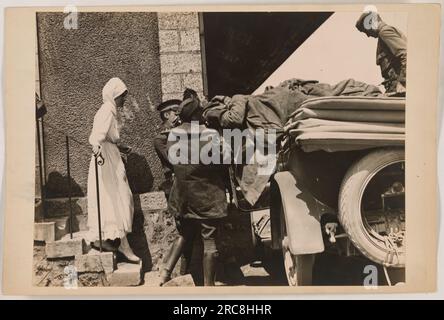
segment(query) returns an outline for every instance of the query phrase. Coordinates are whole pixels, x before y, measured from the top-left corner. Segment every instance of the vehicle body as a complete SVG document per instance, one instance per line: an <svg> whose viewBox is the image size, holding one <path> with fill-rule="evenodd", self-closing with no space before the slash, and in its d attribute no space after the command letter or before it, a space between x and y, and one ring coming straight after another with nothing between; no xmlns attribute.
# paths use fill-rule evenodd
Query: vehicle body
<svg viewBox="0 0 444 320"><path fill-rule="evenodd" d="M306 101L290 119L286 126L278 156L277 169L264 193L268 194L250 210L264 209L268 200L269 214L269 235L258 234L266 229L264 219L259 221L252 219L255 240L259 237L273 249L282 251L285 270L289 285L310 285L314 254L322 252L332 243L348 255L359 254L384 267L405 268L405 194L404 121L405 103L403 98L336 97L324 97Z"/></svg>

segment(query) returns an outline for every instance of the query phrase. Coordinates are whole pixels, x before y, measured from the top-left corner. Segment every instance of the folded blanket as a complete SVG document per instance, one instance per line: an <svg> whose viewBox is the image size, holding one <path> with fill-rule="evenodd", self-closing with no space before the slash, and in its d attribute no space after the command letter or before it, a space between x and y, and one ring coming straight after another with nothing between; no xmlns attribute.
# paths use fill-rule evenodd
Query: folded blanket
<svg viewBox="0 0 444 320"><path fill-rule="evenodd" d="M212 99L204 111L203 116L209 126L216 129L231 128L247 129L254 130L260 128L277 130L278 136L290 128L303 149L307 151L323 149L331 151L344 149L344 140L349 139L363 128L355 126L345 128L345 124L337 122L359 122L372 123L365 126L366 132L362 131L360 139L348 145L352 148L362 148L378 142L378 132L385 122L396 124L385 130L387 134L393 134L389 140L398 141L403 141L403 130L400 125L404 124L404 103L397 100L375 106L377 100L368 100L364 97L377 97L383 95L376 86L367 84L351 79L344 80L334 85L324 84L314 80L289 79L275 88L269 88L263 93L259 95L236 95L232 97L218 96ZM237 177L239 185L245 198L251 205L255 204L269 180L269 176L258 176L257 164L249 164L244 166L241 175ZM340 147L331 149L325 139L329 139ZM349 103L331 98L336 96L343 98L350 99ZM317 119L316 125L307 121ZM333 122L326 123L320 122L324 120Z"/></svg>

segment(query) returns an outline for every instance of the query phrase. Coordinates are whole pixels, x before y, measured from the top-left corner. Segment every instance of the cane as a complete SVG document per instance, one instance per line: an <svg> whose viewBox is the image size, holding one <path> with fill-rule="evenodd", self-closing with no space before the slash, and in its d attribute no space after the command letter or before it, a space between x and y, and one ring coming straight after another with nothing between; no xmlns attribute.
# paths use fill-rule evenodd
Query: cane
<svg viewBox="0 0 444 320"><path fill-rule="evenodd" d="M99 244L100 252L102 252L102 243L101 222L100 201L99 185L98 170L98 165L102 166L104 163L104 159L102 156L100 151L96 154L94 154L95 160L95 166L96 186L97 203L98 221L99 240Z"/></svg>

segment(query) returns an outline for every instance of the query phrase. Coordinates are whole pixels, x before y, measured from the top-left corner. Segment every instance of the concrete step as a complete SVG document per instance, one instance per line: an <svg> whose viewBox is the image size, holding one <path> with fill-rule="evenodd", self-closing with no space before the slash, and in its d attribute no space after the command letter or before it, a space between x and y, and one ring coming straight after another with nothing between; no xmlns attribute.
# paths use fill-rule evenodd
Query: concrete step
<svg viewBox="0 0 444 320"><path fill-rule="evenodd" d="M115 271L109 275L109 282L111 286L123 287L130 286L137 286L141 284L142 276L142 264L141 262L137 264L125 263L118 263Z"/></svg>

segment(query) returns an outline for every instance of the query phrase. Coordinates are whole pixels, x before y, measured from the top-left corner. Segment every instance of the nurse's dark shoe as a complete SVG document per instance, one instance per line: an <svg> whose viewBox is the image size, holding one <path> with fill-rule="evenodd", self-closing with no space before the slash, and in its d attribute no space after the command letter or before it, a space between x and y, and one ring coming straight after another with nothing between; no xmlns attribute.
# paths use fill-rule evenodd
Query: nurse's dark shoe
<svg viewBox="0 0 444 320"><path fill-rule="evenodd" d="M112 244L112 241L108 240L103 241L102 239L102 251L107 252L114 252L118 249ZM97 240L93 242L92 241L91 245L94 249L99 250L100 250L100 242L101 241Z"/></svg>

